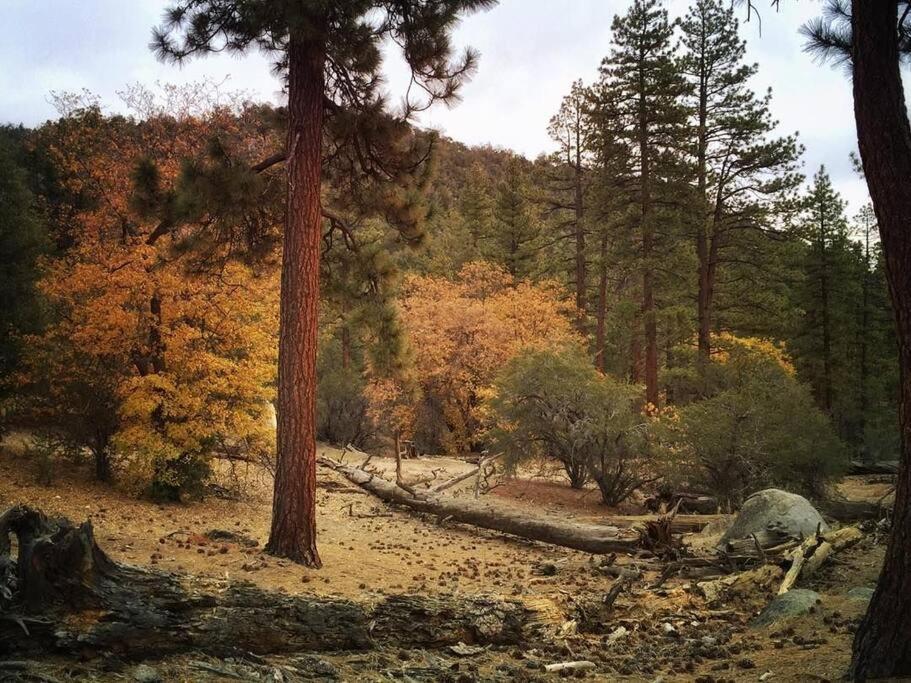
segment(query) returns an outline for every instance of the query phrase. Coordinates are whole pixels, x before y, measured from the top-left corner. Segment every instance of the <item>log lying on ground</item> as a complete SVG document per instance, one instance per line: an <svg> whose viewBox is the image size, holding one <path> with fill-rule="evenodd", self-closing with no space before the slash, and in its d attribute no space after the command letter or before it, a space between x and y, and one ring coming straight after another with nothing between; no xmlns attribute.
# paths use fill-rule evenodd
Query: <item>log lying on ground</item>
<svg viewBox="0 0 911 683"><path fill-rule="evenodd" d="M645 501L646 508L653 512L660 512L662 508L667 509L678 509L680 513L699 514L718 514L720 506L716 498L700 493L684 491L668 492L649 497Z"/></svg>
<svg viewBox="0 0 911 683"><path fill-rule="evenodd" d="M575 523L540 515L530 515L482 501L449 497L430 493L418 495L413 495L392 482L364 470L342 464L326 458L320 458L320 463L342 474L348 479L386 502L399 504L420 512L433 514L454 521L529 539L598 554L634 551L638 546L638 535L634 533L624 535L619 528L593 524Z"/></svg>
<svg viewBox="0 0 911 683"><path fill-rule="evenodd" d="M800 577L808 577L813 575L831 554L853 545L863 538L863 534L855 527L846 527L841 529L823 534L818 532L805 540L786 557L791 560L791 564L777 592L782 595L792 588Z"/></svg>
<svg viewBox="0 0 911 683"><path fill-rule="evenodd" d="M247 652L261 655L297 652L359 650L379 644L401 647L441 647L460 643L513 644L522 642L536 623L537 613L522 602L479 597L390 596L374 605L363 605L342 599L292 596L260 589L251 584L190 577L122 565L111 560L95 543L91 522L76 526L66 520L48 518L40 512L20 505L0 515L0 658L52 651L82 656L106 652L133 659L155 658L190 651L203 651L218 657ZM12 558L10 536L16 535L19 557Z"/></svg>
<svg viewBox="0 0 911 683"><path fill-rule="evenodd" d="M886 502L856 501L832 499L820 502L820 510L827 516L841 522L852 522L862 520L879 520L888 517L892 507L891 503Z"/></svg>
<svg viewBox="0 0 911 683"><path fill-rule="evenodd" d="M852 461L848 471L849 475L893 475L897 474L899 466L899 461L884 461L867 463L862 461Z"/></svg>

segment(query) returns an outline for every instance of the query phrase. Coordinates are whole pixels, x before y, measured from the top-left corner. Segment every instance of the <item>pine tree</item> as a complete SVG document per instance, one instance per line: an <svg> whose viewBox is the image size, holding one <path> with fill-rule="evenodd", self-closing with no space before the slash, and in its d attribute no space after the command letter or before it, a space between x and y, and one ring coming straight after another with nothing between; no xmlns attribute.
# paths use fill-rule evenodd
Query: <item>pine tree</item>
<svg viewBox="0 0 911 683"><path fill-rule="evenodd" d="M680 100L688 91L688 84L682 79L672 43L674 27L658 0L635 0L626 15L615 17L612 27L614 48L601 65L601 86L611 97L616 115L614 136L624 143L632 160L632 184L629 188L631 202L635 207L636 239L639 249L641 276L641 320L644 344L644 374L647 403L657 406L659 402L658 369L658 328L656 294L656 265L660 244L659 225L674 222L662 219L663 207L670 205L680 173L680 151L684 144L687 128L686 111Z"/></svg>
<svg viewBox="0 0 911 683"><path fill-rule="evenodd" d="M744 231L769 231L780 206L787 200L802 179L795 171L800 151L793 137L771 138L776 123L770 116L770 93L759 99L748 86L759 67L744 63L745 43L739 38L737 22L732 9L719 0L696 0L681 23L683 56L682 68L692 87L687 101L692 125L692 152L695 159L695 205L699 210L694 218L695 248L698 261L697 326L700 371L704 372L710 353L719 271L732 261L749 267L740 269L742 276L755 280L755 272L763 267L761 260L752 257L745 241L757 245L751 236L743 236Z"/></svg>
<svg viewBox="0 0 911 683"><path fill-rule="evenodd" d="M856 255L849 239L848 223L844 214L845 204L833 187L826 171L822 166L814 177L813 184L806 199L806 208L801 222L797 228L797 236L804 244L800 258L803 281L797 292L798 299L796 303L803 312L796 338L792 344L800 374L811 385L819 405L835 422L843 436L847 435L854 380L849 369L854 355L854 303L859 298Z"/></svg>
<svg viewBox="0 0 911 683"><path fill-rule="evenodd" d="M472 52L453 62L450 33L460 14L492 6L492 0L405 1L401 0L310 0L303 2L260 0L177 0L167 12L165 26L156 30L153 44L160 57L179 61L195 55L225 50L240 52L257 49L273 57L285 75L288 97L286 146L274 160L287 159L286 225L283 239L278 388L278 449L271 530L267 550L311 566L321 565L316 546L315 499L315 377L319 295L320 245L324 215L321 198L326 132L343 146L327 158L352 170L352 180L368 176L391 210L396 209L406 238L415 234L420 217L413 209L414 197L396 191L396 182L403 174L384 171L384 157L397 151L411 113L435 100L451 99L476 62ZM380 91L381 44L388 36L401 46L415 86L429 97L425 103L406 102L401 117L389 116ZM327 221L344 234L344 218L329 214Z"/></svg>
<svg viewBox="0 0 911 683"><path fill-rule="evenodd" d="M519 159L512 159L506 166L504 177L497 186L494 214L494 232L486 239L485 252L490 259L505 266L512 276L522 278L531 276L536 270L535 263L539 246L539 222L530 204L527 174Z"/></svg>
<svg viewBox="0 0 911 683"><path fill-rule="evenodd" d="M586 244L587 228L585 221L585 199L587 180L587 168L589 153L590 122L588 116L589 94L582 81L573 82L570 93L564 97L557 113L550 121L548 132L559 148L554 157L556 168L550 175L550 185L553 190L549 203L551 212L560 216L557 228L561 234L556 239L568 238L572 241L571 276L580 327L584 327L587 304L588 272L588 257ZM569 214L564 220L561 214Z"/></svg>
<svg viewBox="0 0 911 683"><path fill-rule="evenodd" d="M858 448L860 458L864 460L892 459L899 446L896 420L898 385L898 372L894 323L886 284L883 259L877 235L878 224L871 205L867 204L860 211L855 219L855 235L860 239L860 295L857 307L857 357L852 364L856 369L857 417L856 432L853 439Z"/></svg>
<svg viewBox="0 0 911 683"><path fill-rule="evenodd" d="M840 0L828 4L828 17L805 28L812 46L826 56L832 55L839 65L850 62L856 123L861 163L879 225L885 272L891 299L899 348L901 463L896 483L895 510L889 542L877 588L855 635L850 675L856 680L911 676L911 646L906 635L911 629L911 555L907 551L907 540L911 531L911 344L911 232L911 194L905 190L911 171L911 129L900 67L909 53L910 3L906 0L898 2L868 2L864 0Z"/></svg>
<svg viewBox="0 0 911 683"><path fill-rule="evenodd" d="M459 208L471 239L470 250L475 256L479 255L483 241L491 237L495 231L495 220L494 187L487 172L480 163L476 162L470 167L460 199Z"/></svg>

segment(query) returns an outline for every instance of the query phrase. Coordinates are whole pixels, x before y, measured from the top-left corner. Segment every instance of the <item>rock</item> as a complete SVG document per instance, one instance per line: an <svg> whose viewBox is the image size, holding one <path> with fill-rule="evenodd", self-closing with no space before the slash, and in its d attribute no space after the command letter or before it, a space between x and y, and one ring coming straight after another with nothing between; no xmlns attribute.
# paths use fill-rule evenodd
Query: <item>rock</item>
<svg viewBox="0 0 911 683"><path fill-rule="evenodd" d="M808 537L816 532L818 527L823 532L827 531L828 527L820 514L807 499L797 494L777 489L768 489L752 494L744 503L734 522L721 539L721 546L730 541L750 537L751 534L774 528L794 536Z"/></svg>
<svg viewBox="0 0 911 683"><path fill-rule="evenodd" d="M627 628L623 626L619 626L613 631L609 635L607 639L607 644L612 644L626 637L629 632Z"/></svg>
<svg viewBox="0 0 911 683"><path fill-rule="evenodd" d="M140 664L134 668L132 675L133 679L137 683L161 683L162 679L158 671L154 668L145 664Z"/></svg>
<svg viewBox="0 0 911 683"><path fill-rule="evenodd" d="M754 626L766 626L790 617L798 616L809 613L816 605L820 599L820 595L813 591L805 589L793 589L783 594L777 595L773 599L753 622Z"/></svg>
<svg viewBox="0 0 911 683"><path fill-rule="evenodd" d="M855 587L850 589L847 593L847 598L854 600L868 602L872 599L874 592L874 588L866 587Z"/></svg>

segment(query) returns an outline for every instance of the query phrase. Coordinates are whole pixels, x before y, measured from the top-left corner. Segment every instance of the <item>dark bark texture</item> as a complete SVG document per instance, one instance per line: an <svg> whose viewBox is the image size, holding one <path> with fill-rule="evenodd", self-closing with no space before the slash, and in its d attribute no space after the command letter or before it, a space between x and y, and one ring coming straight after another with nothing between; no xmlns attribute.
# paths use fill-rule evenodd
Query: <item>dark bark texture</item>
<svg viewBox="0 0 911 683"><path fill-rule="evenodd" d="M911 133L901 78L897 41L897 10L895 2L852 0L854 106L861 159L881 234L888 284L896 321L901 377L900 417L901 451L892 530L881 575L867 613L856 634L851 675L858 681L872 678L911 676L911 514L911 190Z"/></svg>
<svg viewBox="0 0 911 683"><path fill-rule="evenodd" d="M287 175L288 179L286 227L283 244L281 287L277 419L277 451L272 522L267 551L312 567L321 566L316 544L315 501L316 420L315 405L321 223L321 155L325 84L324 79L325 47L312 37L306 39L292 35L289 48L288 106L289 112Z"/></svg>

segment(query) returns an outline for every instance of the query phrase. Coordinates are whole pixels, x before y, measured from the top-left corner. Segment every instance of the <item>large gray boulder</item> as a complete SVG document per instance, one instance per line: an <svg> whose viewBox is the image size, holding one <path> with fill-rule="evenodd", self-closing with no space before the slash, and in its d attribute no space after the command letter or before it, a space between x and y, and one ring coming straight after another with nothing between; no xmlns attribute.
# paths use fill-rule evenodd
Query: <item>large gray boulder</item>
<svg viewBox="0 0 911 683"><path fill-rule="evenodd" d="M739 539L746 538L766 530L776 530L798 537L808 537L820 529L827 532L828 527L820 514L807 499L797 494L777 489L768 489L752 494L744 503L734 522L721 539L720 544Z"/></svg>

